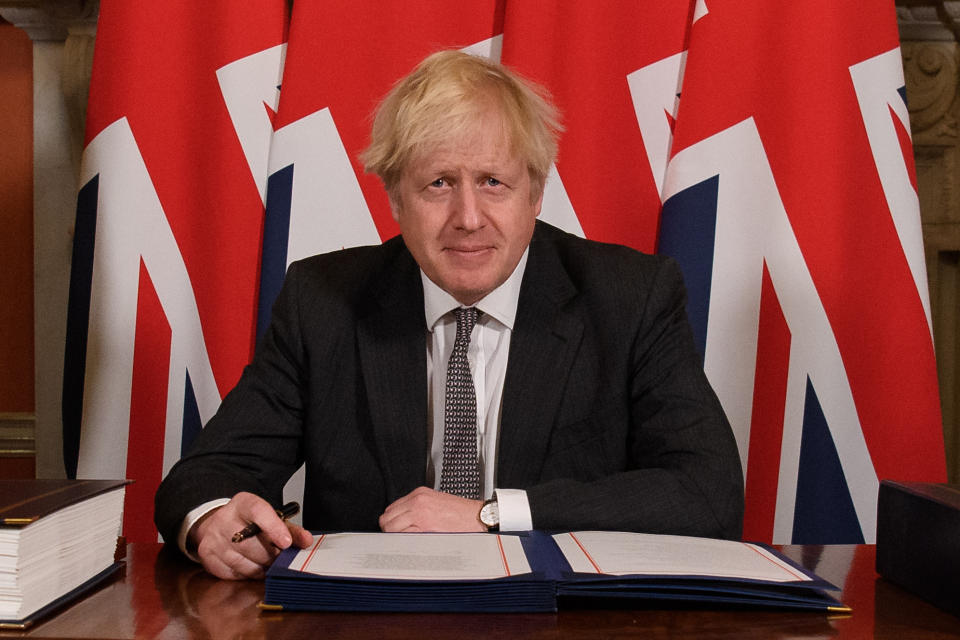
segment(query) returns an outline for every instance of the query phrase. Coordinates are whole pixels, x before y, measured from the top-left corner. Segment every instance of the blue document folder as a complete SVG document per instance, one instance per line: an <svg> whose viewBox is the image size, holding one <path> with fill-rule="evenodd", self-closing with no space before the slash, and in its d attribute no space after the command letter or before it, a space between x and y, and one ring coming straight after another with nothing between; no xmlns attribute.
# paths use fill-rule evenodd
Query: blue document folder
<svg viewBox="0 0 960 640"><path fill-rule="evenodd" d="M362 553L344 561L345 566L328 573L309 564L310 550L286 549L267 572L263 609L410 612L555 612L558 607L648 605L658 601L724 608L731 606L849 612L848 608L828 593L838 589L767 546L751 544L747 546L783 571L788 579L759 579L746 570L743 575L717 575L684 568L659 567L656 572L619 574L607 559L605 568L598 566L583 546L589 565L574 557L578 570L570 564L578 549L564 535L577 542L598 532L583 532L554 535L538 531L515 533L487 534L332 534L336 536L362 536ZM517 562L511 562L513 569L497 577L456 579L431 577L429 570L419 575L412 561L404 555L405 577L366 574L368 558L397 565L386 549L397 535L414 535L438 547L447 541L462 542L460 553L469 554L473 545L489 536L518 540L527 567L517 572ZM631 536L644 536L660 544L696 544L699 539L612 533L620 540L632 541ZM703 541L721 545L746 545L738 542ZM357 567L357 573L351 576L351 566Z"/></svg>

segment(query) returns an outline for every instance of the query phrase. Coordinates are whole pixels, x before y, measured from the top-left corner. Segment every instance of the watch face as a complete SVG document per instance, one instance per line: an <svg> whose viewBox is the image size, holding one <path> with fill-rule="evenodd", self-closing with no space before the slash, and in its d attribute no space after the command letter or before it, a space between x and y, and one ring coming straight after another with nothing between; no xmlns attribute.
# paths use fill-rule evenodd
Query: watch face
<svg viewBox="0 0 960 640"><path fill-rule="evenodd" d="M499 526L499 516L498 503L495 501L489 501L484 504L480 511L479 518L484 525L488 527Z"/></svg>

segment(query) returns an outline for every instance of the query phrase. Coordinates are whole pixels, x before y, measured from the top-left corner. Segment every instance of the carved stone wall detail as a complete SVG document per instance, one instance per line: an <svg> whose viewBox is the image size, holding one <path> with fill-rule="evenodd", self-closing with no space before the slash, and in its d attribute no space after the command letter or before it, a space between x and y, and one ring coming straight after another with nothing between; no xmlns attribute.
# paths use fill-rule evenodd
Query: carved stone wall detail
<svg viewBox="0 0 960 640"><path fill-rule="evenodd" d="M911 127L916 141L921 136L926 144L932 142L931 138L945 137L953 141L957 136L957 120L950 111L956 96L958 77L958 63L956 47L949 43L920 43L904 42L901 47L903 58L905 79L908 87L908 103Z"/></svg>

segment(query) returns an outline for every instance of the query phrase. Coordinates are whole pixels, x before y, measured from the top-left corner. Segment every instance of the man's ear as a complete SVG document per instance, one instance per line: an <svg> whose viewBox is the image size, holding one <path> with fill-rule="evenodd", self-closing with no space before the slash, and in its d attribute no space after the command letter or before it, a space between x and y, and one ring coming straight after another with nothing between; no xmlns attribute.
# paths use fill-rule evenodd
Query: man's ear
<svg viewBox="0 0 960 640"><path fill-rule="evenodd" d="M530 191L531 205L535 212L535 217L539 216L541 212L545 189L546 178L539 179L531 169L530 174Z"/></svg>
<svg viewBox="0 0 960 640"><path fill-rule="evenodd" d="M533 207L535 210L535 217L539 216L541 212L544 195L544 186L541 186L539 190L539 195L535 199L533 203Z"/></svg>
<svg viewBox="0 0 960 640"><path fill-rule="evenodd" d="M398 197L394 194L388 191L388 197L392 216L395 221L399 223L401 209L401 205Z"/></svg>

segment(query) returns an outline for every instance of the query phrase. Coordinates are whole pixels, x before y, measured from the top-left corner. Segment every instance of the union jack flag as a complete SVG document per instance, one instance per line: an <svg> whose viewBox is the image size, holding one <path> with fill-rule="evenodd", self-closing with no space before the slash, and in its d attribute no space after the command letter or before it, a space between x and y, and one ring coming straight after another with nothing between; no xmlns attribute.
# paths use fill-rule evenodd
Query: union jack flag
<svg viewBox="0 0 960 640"><path fill-rule="evenodd" d="M944 480L945 470L917 201L893 3L887 0L856 4L817 0L772 5L761 0L609 1L600 12L591 3L476 0L452 4L444 0L360 2L297 0L288 22L285 0L197 4L179 0L158 9L102 0L72 274L64 401L67 468L81 476L136 477L128 499L127 536L132 540L156 539L150 514L155 486L240 375L290 262L314 253L385 240L397 232L383 188L356 160L367 139L372 109L391 84L431 51L453 47L501 60L551 90L565 118L559 159L546 185L542 218L575 234L676 256L687 278L690 314L710 378L734 426L747 478L746 538L780 542L872 541L878 478Z"/></svg>
<svg viewBox="0 0 960 640"><path fill-rule="evenodd" d="M184 0L149 7L120 0L101 1L74 242L63 393L65 464L70 477L133 478L125 504L125 534L130 541L157 540L151 505L159 482L235 383L252 354L267 155L272 131L268 107L275 108L286 25L286 0L252 0L240 6L227 0L201 4Z"/></svg>
<svg viewBox="0 0 960 640"><path fill-rule="evenodd" d="M879 478L945 480L945 464L922 239L894 6L886 0L855 4L816 0L772 6L762 0L710 0L691 30L674 137L665 185L659 250L679 259L690 294L689 312L704 355L704 367L735 429L746 473L745 537L782 543L873 542Z"/></svg>

